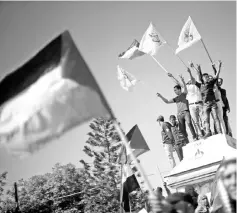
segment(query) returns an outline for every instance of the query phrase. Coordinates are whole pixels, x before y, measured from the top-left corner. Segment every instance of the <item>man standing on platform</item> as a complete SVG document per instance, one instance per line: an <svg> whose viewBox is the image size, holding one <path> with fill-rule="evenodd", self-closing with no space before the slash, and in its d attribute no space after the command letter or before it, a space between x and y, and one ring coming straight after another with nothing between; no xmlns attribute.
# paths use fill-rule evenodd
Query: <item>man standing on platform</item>
<svg viewBox="0 0 237 213"><path fill-rule="evenodd" d="M168 100L165 98L159 93L157 93L157 96L161 98L164 102L168 104L172 103L176 103L177 105L177 116L179 123L180 128L186 138L188 135L186 130L186 126L185 121L189 127L190 130L194 141L196 141L198 138L192 123L189 109L188 100L186 99L187 93L187 89L186 85L184 81L184 79L180 74L180 77L184 87L184 91L182 93L181 88L181 86L179 85L174 86L174 91L177 96L174 98L170 100Z"/></svg>
<svg viewBox="0 0 237 213"><path fill-rule="evenodd" d="M174 146L179 159L181 162L183 159L183 151L182 147L185 146L188 142L189 144L188 138L183 135L182 131L180 131L180 129L177 120L176 122L176 117L173 115L170 116L171 129L175 142L175 146Z"/></svg>
<svg viewBox="0 0 237 213"><path fill-rule="evenodd" d="M198 135L199 139L203 137L204 135L202 128L202 122L203 106L202 97L201 93L200 88L195 85L194 78L191 73L190 69L188 67L188 70L187 70L191 78L190 79L186 84L188 94L187 92L187 94L186 99L188 100L190 113L196 130L196 132ZM168 73L168 76L172 78L174 82L182 87L184 86L170 73ZM195 67L191 61L190 65L193 69Z"/></svg>
<svg viewBox="0 0 237 213"><path fill-rule="evenodd" d="M205 123L205 127L206 133L204 137L205 138L206 138L212 135L211 133L210 126L210 113L212 112L213 117L215 125L215 127L217 131L217 133L222 133L219 119L218 118L218 110L214 91L214 87L218 79L222 63L220 61L219 66L219 68L214 78L211 80L208 73L206 73L202 74L202 79L203 83L196 82L195 85L197 85L201 90L201 92L203 96L203 104L204 102L203 110ZM213 69L215 69L215 67L216 66L212 65Z"/></svg>
<svg viewBox="0 0 237 213"><path fill-rule="evenodd" d="M223 79L221 78L219 78L217 84L219 89L221 93L221 97L224 105L223 110L223 120L224 120L227 133L229 135L232 137L232 134L228 119L227 112L229 113L230 112L230 108L226 93L226 90L221 87L223 83Z"/></svg>
<svg viewBox="0 0 237 213"><path fill-rule="evenodd" d="M173 154L174 139L171 130L171 124L169 122L165 122L164 119L164 118L161 114L157 119L157 121L161 127L161 132L163 144L164 149L169 160L171 167L174 168L176 166Z"/></svg>

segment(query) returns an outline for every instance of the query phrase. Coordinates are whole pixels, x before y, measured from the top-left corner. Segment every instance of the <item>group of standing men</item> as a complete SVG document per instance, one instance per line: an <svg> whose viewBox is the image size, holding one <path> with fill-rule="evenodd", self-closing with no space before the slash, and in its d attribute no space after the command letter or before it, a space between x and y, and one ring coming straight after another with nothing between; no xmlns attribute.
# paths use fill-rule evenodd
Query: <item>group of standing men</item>
<svg viewBox="0 0 237 213"><path fill-rule="evenodd" d="M202 73L200 64L195 67L193 63L189 63L191 68L187 68L190 78L187 83L180 74L181 83L176 79L174 78L172 74L168 73L168 75L175 82L174 91L177 96L174 98L169 100L165 98L159 93L156 94L167 104L173 103L177 103L177 114L178 122L175 115L170 115L170 123L165 121L163 116L161 114L157 119L163 131L161 131L164 148L173 169L176 164L173 155L174 148L181 162L183 155L182 147L189 143L188 136L186 129L186 123L189 128L194 142L199 139L205 139L213 134L223 133L232 136L231 130L227 115L227 111L230 112L230 109L225 89L221 88L223 81L219 76L221 70L222 62L219 60L219 66L217 71L215 64L211 64L214 71L214 77L206 73ZM213 133L211 132L210 123L210 116L212 116L214 123L214 129ZM196 79L192 76L191 69L195 70L197 75Z"/></svg>

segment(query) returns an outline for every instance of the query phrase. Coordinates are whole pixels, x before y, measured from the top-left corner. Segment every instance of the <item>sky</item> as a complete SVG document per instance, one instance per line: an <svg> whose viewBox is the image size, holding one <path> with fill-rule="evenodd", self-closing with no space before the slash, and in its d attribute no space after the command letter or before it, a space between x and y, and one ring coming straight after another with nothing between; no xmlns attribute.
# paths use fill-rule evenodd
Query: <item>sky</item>
<svg viewBox="0 0 237 213"><path fill-rule="evenodd" d="M168 174L171 168L162 146L160 128L156 120L161 113L167 121L171 114L176 114L176 104L167 105L155 95L159 92L169 99L175 97L173 90L174 83L169 79L167 75L150 56L146 55L132 60L118 59L118 54L126 50L135 38L140 41L151 21L172 48L166 45L161 48L155 57L166 69L176 77L181 73L187 81L188 77L186 69L179 59L173 54L173 50L177 48L178 39L181 29L190 15L208 50L213 61L217 62L220 58L223 64L220 76L225 80L223 86L227 91L231 111L229 117L234 137L236 136L236 2L200 2L185 1L179 2L160 1L146 2L93 2L0 2L0 79L24 63L55 37L65 30L69 30L78 48L87 62L92 72L107 100L121 124L123 129L126 133L137 123L151 150L140 157L141 163L154 188L161 184L161 180L157 166L163 175ZM0 148L0 172L8 171L8 185L12 186L13 182L22 178L26 179L34 175L50 172L52 167L58 162L62 164L72 163L81 168L79 160L84 159L88 162L92 161L82 151L88 136L90 121L75 128L26 159L13 158L5 149ZM210 61L200 41L191 47L182 51L179 55L185 62L192 61L201 65L203 71L213 75ZM137 85L133 92L127 92L121 88L117 79L117 64L145 83Z"/></svg>

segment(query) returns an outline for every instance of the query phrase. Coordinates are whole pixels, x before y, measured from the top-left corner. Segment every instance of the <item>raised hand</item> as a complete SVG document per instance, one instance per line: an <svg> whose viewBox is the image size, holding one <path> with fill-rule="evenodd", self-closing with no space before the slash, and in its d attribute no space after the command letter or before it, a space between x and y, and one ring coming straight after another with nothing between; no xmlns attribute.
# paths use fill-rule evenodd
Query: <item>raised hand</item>
<svg viewBox="0 0 237 213"><path fill-rule="evenodd" d="M174 76L170 73L168 73L166 74L170 77L172 77Z"/></svg>
<svg viewBox="0 0 237 213"><path fill-rule="evenodd" d="M198 70L201 71L201 67L200 64L196 64Z"/></svg>
<svg viewBox="0 0 237 213"><path fill-rule="evenodd" d="M158 95L156 96L161 97L161 94L159 93L156 94Z"/></svg>
<svg viewBox="0 0 237 213"><path fill-rule="evenodd" d="M194 65L192 61L190 61L189 64L191 68L194 68Z"/></svg>
<svg viewBox="0 0 237 213"><path fill-rule="evenodd" d="M187 68L187 72L190 73L191 72L190 68Z"/></svg>
<svg viewBox="0 0 237 213"><path fill-rule="evenodd" d="M221 60L217 61L219 62L219 67L223 66L222 65L222 61Z"/></svg>
<svg viewBox="0 0 237 213"><path fill-rule="evenodd" d="M184 82L184 79L182 75L180 74L179 76L182 81Z"/></svg>

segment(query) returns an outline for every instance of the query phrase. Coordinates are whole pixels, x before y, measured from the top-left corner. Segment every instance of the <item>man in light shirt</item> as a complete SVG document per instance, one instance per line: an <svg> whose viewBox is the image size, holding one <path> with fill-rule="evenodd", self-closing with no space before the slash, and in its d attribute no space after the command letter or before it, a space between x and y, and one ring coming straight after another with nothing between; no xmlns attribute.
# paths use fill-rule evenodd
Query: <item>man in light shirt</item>
<svg viewBox="0 0 237 213"><path fill-rule="evenodd" d="M192 120L193 120L196 131L199 139L203 137L203 132L201 126L203 125L201 124L202 114L203 110L202 112L203 105L201 93L199 88L195 85L195 80L194 82L193 77L189 68L188 69L188 73L189 73L191 78L186 84L187 90L188 92L186 98L188 100L189 104L189 109L191 116ZM168 76L172 78L174 82L182 87L184 86L178 81L178 80L174 78L172 74L168 73Z"/></svg>

